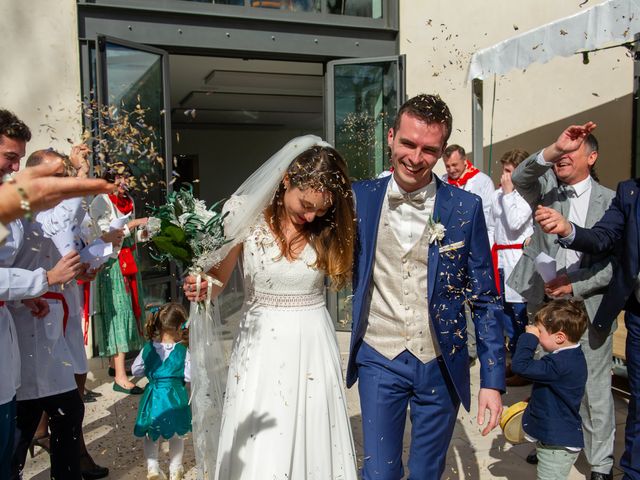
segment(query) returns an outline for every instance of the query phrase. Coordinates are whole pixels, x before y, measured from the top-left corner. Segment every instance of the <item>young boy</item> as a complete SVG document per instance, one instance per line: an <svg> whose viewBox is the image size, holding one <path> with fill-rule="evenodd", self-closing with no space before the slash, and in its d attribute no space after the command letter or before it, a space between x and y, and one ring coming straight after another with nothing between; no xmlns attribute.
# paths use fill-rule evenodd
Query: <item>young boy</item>
<svg viewBox="0 0 640 480"><path fill-rule="evenodd" d="M505 153L500 160L502 171L500 186L493 194L491 207L494 227L493 232L494 238L490 239L492 246L492 257L497 288L501 294L506 317L505 322L505 336L509 338L507 347L512 356L519 337L525 331L525 327L528 322L526 303L525 299L505 282L522 256L524 243L533 233L532 213L531 208L527 202L515 189L511 179L511 175L517 166L529 156L528 152L521 149L514 149ZM507 386L518 386L528 384L526 380L513 374L507 369Z"/></svg>
<svg viewBox="0 0 640 480"><path fill-rule="evenodd" d="M522 420L523 429L528 440L535 441L538 461L537 479L566 479L580 451L584 447L581 417L579 411L587 379L587 366L579 341L587 326L587 317L582 303L574 300L553 300L541 308L535 316L534 325L528 325L524 334L520 336L512 363L513 372L533 381L532 393ZM538 343L548 354L537 360L533 359Z"/></svg>

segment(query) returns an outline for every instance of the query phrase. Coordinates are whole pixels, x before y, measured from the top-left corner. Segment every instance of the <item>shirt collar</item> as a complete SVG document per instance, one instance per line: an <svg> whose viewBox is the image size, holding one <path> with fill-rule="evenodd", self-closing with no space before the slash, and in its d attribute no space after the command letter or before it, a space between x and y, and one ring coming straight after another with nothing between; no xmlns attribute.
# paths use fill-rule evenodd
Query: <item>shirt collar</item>
<svg viewBox="0 0 640 480"><path fill-rule="evenodd" d="M564 350L574 349L580 347L580 345L581 344L577 343L575 344L560 348L552 352L554 354L558 353Z"/></svg>
<svg viewBox="0 0 640 480"><path fill-rule="evenodd" d="M592 186L592 182L590 174L588 177L587 177L583 180L575 184L571 185L574 188L576 197L580 197L583 194L590 190Z"/></svg>
<svg viewBox="0 0 640 480"><path fill-rule="evenodd" d="M426 197L429 198L434 197L436 193L436 185L435 175L432 171L431 179L430 183L423 187L410 193L415 194L420 193L424 191L426 192ZM399 186L395 180L393 174L389 183L389 187L390 191L397 192L402 194L406 194L407 192Z"/></svg>

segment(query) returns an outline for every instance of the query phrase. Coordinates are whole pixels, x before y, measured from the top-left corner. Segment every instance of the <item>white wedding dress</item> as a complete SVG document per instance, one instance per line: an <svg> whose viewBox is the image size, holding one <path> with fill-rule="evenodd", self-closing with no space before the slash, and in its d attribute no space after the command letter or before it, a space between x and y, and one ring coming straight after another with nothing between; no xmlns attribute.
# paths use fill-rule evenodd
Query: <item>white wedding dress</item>
<svg viewBox="0 0 640 480"><path fill-rule="evenodd" d="M281 257L279 246L263 217L243 244L245 291L244 317L231 354L215 477L219 480L349 480L357 478L354 446L347 410L338 348L331 318L325 306L324 274L310 267L315 261L315 251L308 244L297 259L291 262Z"/></svg>

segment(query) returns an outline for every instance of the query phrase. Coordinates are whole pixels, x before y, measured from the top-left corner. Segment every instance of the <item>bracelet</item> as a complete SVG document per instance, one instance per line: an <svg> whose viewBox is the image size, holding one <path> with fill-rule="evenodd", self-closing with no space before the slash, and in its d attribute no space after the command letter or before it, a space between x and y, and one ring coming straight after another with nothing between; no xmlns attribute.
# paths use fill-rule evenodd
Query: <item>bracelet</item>
<svg viewBox="0 0 640 480"><path fill-rule="evenodd" d="M20 209L24 212L24 216L28 221L32 221L33 218L31 206L26 191L21 187L16 184L16 180L13 176L9 174L5 174L2 178L2 183L13 184L17 192L20 197Z"/></svg>

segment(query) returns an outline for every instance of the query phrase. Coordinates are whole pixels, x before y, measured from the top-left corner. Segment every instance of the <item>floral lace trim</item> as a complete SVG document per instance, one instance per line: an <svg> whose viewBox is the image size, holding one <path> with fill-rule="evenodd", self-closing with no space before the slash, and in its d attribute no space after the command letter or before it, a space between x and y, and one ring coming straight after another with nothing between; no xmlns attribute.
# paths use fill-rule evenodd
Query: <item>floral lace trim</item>
<svg viewBox="0 0 640 480"><path fill-rule="evenodd" d="M303 294L274 294L252 290L247 291L248 303L284 309L292 309L305 308L317 306L321 306L325 304L325 297L323 293Z"/></svg>

